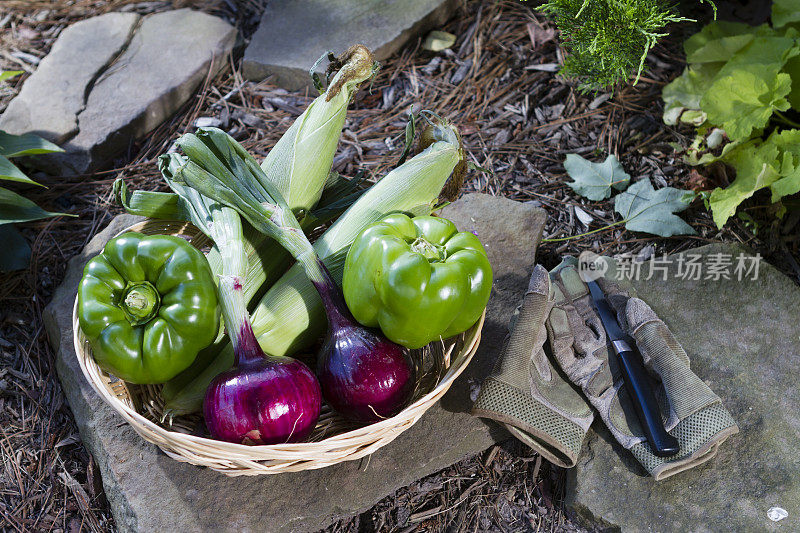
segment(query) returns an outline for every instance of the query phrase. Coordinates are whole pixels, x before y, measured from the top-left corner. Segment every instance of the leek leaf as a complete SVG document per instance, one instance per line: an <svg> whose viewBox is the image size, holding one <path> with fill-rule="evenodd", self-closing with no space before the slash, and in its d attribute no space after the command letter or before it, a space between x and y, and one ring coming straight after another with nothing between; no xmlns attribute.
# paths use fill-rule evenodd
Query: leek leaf
<svg viewBox="0 0 800 533"><path fill-rule="evenodd" d="M0 224L32 221L55 216L76 216L63 213L46 211L31 201L24 197L5 188L0 187Z"/></svg>
<svg viewBox="0 0 800 533"><path fill-rule="evenodd" d="M64 150L58 146L32 133L28 133L21 135L14 135L0 130L0 155L8 158L43 154L55 152L63 152Z"/></svg>

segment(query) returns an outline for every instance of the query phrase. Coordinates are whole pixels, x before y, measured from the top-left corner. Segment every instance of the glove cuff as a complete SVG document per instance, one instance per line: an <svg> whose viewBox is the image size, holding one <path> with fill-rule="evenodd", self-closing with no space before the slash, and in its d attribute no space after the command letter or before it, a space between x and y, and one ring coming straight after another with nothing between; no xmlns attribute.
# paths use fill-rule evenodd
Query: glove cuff
<svg viewBox="0 0 800 533"><path fill-rule="evenodd" d="M502 381L489 377L484 381L478 398L470 412L475 416L492 419L501 423L516 437L554 464L567 468L575 466L587 430L575 423L524 393Z"/></svg>
<svg viewBox="0 0 800 533"><path fill-rule="evenodd" d="M738 432L738 427L728 411L724 408L720 402L716 402L681 420L669 433L678 439L680 446L680 451L678 455L666 458L658 457L653 454L647 442L636 443L630 450L636 458L643 466L657 481L668 477L706 462L714 456L720 444L730 436Z"/></svg>

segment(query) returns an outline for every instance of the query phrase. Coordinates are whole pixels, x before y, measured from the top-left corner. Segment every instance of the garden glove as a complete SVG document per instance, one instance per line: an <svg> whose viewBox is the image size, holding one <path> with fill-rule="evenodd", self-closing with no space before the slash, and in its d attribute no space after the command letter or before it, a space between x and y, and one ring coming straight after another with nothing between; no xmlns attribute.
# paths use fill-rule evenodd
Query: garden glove
<svg viewBox="0 0 800 533"><path fill-rule="evenodd" d="M729 436L738 432L738 428L718 396L697 376L691 371L688 356L667 327L645 302L629 295L605 277L597 280L616 312L623 331L633 338L651 375L660 382L655 391L661 407L666 430L679 440L680 451L672 457L658 457L652 453L623 385L616 356L609 359L605 332L587 286L580 277L575 258L566 258L551 274L555 296L554 307L546 324L554 356L571 381L580 387L618 442L631 453L657 481L706 462L715 455L720 444ZM602 258L612 264L613 260Z"/></svg>
<svg viewBox="0 0 800 533"><path fill-rule="evenodd" d="M510 432L550 461L560 466L571 467L575 465L586 433L593 420L593 410L549 360L543 349L547 334L544 324L553 304L548 271L538 265L533 271L526 294L510 325L510 337L491 374L484 382L472 410L473 415L493 419L505 425Z"/></svg>

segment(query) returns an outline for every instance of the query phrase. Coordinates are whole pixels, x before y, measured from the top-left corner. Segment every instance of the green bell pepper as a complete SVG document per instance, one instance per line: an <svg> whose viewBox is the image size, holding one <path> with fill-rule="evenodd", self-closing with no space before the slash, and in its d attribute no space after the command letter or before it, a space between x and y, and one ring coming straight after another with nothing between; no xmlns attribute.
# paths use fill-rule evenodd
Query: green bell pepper
<svg viewBox="0 0 800 533"><path fill-rule="evenodd" d="M188 367L195 359L199 351L213 341L218 332L219 314L215 282L207 261L201 252L179 237L128 232L109 241L102 252L87 263L78 290L78 317L81 329L92 347L94 359L103 370L128 382L139 384L152 384L166 382Z"/></svg>
<svg viewBox="0 0 800 533"><path fill-rule="evenodd" d="M441 338L447 338L467 330L480 318L489 298L493 274L484 247L474 234L459 231L451 221L434 216L418 216L413 219L403 214L392 214L365 229L353 243L346 257L343 280L343 293L349 309L360 323L369 327L380 327L387 339L413 350Z"/></svg>

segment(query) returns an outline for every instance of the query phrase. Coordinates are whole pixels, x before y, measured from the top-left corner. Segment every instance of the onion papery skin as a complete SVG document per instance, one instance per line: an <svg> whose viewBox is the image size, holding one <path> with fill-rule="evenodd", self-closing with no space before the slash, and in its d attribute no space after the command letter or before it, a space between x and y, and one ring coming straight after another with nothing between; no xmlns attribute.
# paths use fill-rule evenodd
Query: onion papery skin
<svg viewBox="0 0 800 533"><path fill-rule="evenodd" d="M331 407L348 419L371 423L396 415L407 403L414 389L414 372L412 363L406 350L358 324L344 325L339 321L338 327L329 329L319 357L317 371L324 397Z"/></svg>
<svg viewBox="0 0 800 533"><path fill-rule="evenodd" d="M243 362L238 366L217 376L207 390L204 402L204 413L206 425L213 438L224 441L245 444L273 444L303 442L308 438L316 425L321 409L321 389L318 381L309 368L300 361L287 357L266 357Z"/></svg>

